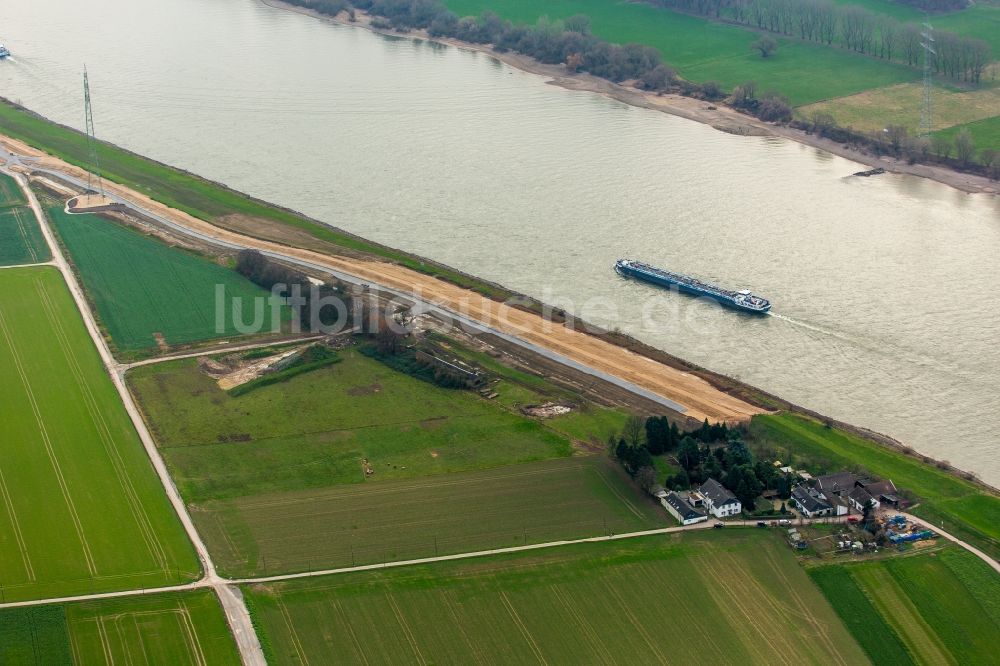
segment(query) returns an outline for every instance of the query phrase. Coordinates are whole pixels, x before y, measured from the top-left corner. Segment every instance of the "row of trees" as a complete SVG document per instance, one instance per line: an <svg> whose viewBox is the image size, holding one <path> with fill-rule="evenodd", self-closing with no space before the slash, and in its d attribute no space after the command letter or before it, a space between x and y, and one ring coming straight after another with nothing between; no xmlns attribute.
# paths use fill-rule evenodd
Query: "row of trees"
<svg viewBox="0 0 1000 666"><path fill-rule="evenodd" d="M341 316L349 317L352 310L351 298L340 283L316 285L312 284L304 274L277 262L272 261L256 250L241 250L237 257L236 270L243 276L267 290L272 290L278 286L277 295L287 299L298 298L297 302L289 303L298 317L302 330L311 331L320 326L332 327L338 323Z"/></svg>
<svg viewBox="0 0 1000 666"><path fill-rule="evenodd" d="M543 18L535 25L515 25L491 12L485 12L479 17L459 17L436 0L353 0L350 5L380 17L380 24L399 30L426 29L431 36L453 38L472 43L491 43L498 51L516 51L548 64L566 64L571 71L583 71L617 82L634 79L650 90L664 90L678 80L672 70L663 65L661 55L656 49L638 44L618 45L602 40L591 34L589 18L580 14L561 21L553 21ZM336 15L350 6L341 0L288 0L293 4L310 8L325 14Z"/></svg>
<svg viewBox="0 0 1000 666"><path fill-rule="evenodd" d="M873 12L861 6L836 4L831 0L652 0L658 5L704 16L722 18L770 32L792 36L805 40L828 45L837 45L863 54L904 63L911 66L923 65L922 26L912 23L903 23L892 17ZM978 83L992 58L990 46L986 41L943 31L935 31L935 55L931 63L936 72L954 79Z"/></svg>

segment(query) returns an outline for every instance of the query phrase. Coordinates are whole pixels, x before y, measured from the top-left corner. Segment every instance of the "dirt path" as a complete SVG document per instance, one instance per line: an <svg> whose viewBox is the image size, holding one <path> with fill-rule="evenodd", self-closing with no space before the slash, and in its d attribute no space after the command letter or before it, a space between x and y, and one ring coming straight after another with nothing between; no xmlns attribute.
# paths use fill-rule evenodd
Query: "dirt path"
<svg viewBox="0 0 1000 666"><path fill-rule="evenodd" d="M264 251L342 273L408 294L485 325L490 328L609 376L620 378L644 390L680 405L684 414L697 420L740 422L765 411L718 389L699 377L665 365L590 335L552 322L535 313L526 312L492 300L471 291L397 265L385 262L330 255L254 238L221 228L160 203L138 192L114 183L106 182L107 191L178 226L223 243ZM34 149L16 140L0 135L0 143L14 155L33 158L30 166L47 169L79 179L86 179L85 171Z"/></svg>

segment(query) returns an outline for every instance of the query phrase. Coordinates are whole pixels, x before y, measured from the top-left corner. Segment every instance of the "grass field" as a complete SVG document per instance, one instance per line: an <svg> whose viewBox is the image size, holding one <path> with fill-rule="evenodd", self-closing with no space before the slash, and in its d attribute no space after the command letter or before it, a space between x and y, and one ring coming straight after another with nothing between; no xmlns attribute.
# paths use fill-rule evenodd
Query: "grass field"
<svg viewBox="0 0 1000 666"><path fill-rule="evenodd" d="M51 267L10 269L0 271L0 374L5 380L0 405L0 595L8 601L176 583L198 577L198 562L151 466L134 429L107 375L59 272Z"/></svg>
<svg viewBox="0 0 1000 666"><path fill-rule="evenodd" d="M70 664L143 664L169 666L239 665L240 660L221 609L213 592L209 590L197 590L180 594L164 594L0 611L0 662L6 666L28 666Z"/></svg>
<svg viewBox="0 0 1000 666"><path fill-rule="evenodd" d="M815 112L830 113L840 125L866 131L879 131L890 125L900 125L908 128L912 136L916 136L919 125L923 91L921 84L913 83L886 87L803 107L798 112L807 119ZM938 86L934 89L933 106L934 127L938 130L991 118L1000 113L1000 84L992 83L973 90L960 90ZM976 138L978 147L1000 149L1000 124L996 124L997 130L994 135L980 133Z"/></svg>
<svg viewBox="0 0 1000 666"><path fill-rule="evenodd" d="M1000 632L996 606L1000 593L1000 578L982 562L965 551L951 549L934 555L919 555L859 564L827 566L811 569L810 574L874 662L895 664L916 663L995 664L996 637Z"/></svg>
<svg viewBox="0 0 1000 666"><path fill-rule="evenodd" d="M861 465L869 472L892 480L898 488L907 490L920 498L920 504L910 510L939 526L943 520L945 530L973 543L995 557L1000 557L1000 498L984 492L977 486L915 458L839 430L826 428L820 423L802 416L789 414L755 416L751 424L753 446L767 448L778 453L783 460L812 461L818 470L837 471Z"/></svg>
<svg viewBox="0 0 1000 666"><path fill-rule="evenodd" d="M100 319L116 348L126 356L158 346L156 335L161 335L166 345L181 345L227 336L238 335L232 314L234 298L241 298L241 321L249 326L254 320L254 298L266 299L269 294L237 273L206 258L165 244L155 239L96 215L69 215L60 204L48 207L47 213L79 274ZM217 285L224 285L226 295L223 331L217 331L216 294ZM271 332L272 308L268 302L263 309L262 318L267 332Z"/></svg>
<svg viewBox="0 0 1000 666"><path fill-rule="evenodd" d="M604 458L589 456L522 464L493 469L396 481L387 481L208 502L192 506L192 514L220 570L236 577L322 569L432 556L655 528L673 524L666 513L649 498L640 496L616 465Z"/></svg>
<svg viewBox="0 0 1000 666"><path fill-rule="evenodd" d="M783 543L770 534L742 529L563 547L533 553L338 576L249 588L249 598L276 664L323 663L434 663L438 664L507 663L579 664L588 663L825 664L863 664L865 656Z"/></svg>
<svg viewBox="0 0 1000 666"><path fill-rule="evenodd" d="M614 43L641 43L658 49L666 62L686 78L698 82L715 80L728 90L748 80L756 81L760 91L776 90L788 97L794 106L852 94L869 89L917 80L921 74L911 68L857 55L844 50L779 38L780 48L774 56L764 59L753 53L750 46L760 34L742 27L714 22L639 3L621 2L614 0L444 0L445 5L461 16L481 14L486 9L514 22L533 24L543 15L553 19L563 19L575 14L584 14L590 17L594 34Z"/></svg>
<svg viewBox="0 0 1000 666"><path fill-rule="evenodd" d="M573 457L572 439L587 439L588 432L603 441L606 428L620 428L621 411L589 405L577 413L540 421L525 417L512 407L519 400L533 401L559 391L542 380L506 369L497 401L488 401L473 393L440 388L391 369L354 349L347 349L339 363L236 397L223 391L189 359L135 368L127 377L177 483L222 569L240 575L336 566L482 548L647 528L666 524L666 513L632 488L605 457ZM361 460L367 459L375 472L366 478Z"/></svg>
<svg viewBox="0 0 1000 666"><path fill-rule="evenodd" d="M27 205L22 193L14 180L6 175L0 174L0 266L6 266L41 262L49 259L51 255L32 212Z"/></svg>
<svg viewBox="0 0 1000 666"><path fill-rule="evenodd" d="M388 259L419 272L435 276L493 298L503 300L512 296L509 292L470 276L396 250L379 245L306 218L296 213L255 199L195 175L154 161L110 144L100 143L99 148L102 175L109 180L125 185L158 201L202 219L226 226L226 219L235 216L253 218L257 235L267 236L267 227L272 224L283 225L302 231L309 237L344 249L366 253ZM3 133L75 165L92 170L86 135L28 112L0 97L0 127ZM330 224L336 224L336 220L326 220Z"/></svg>
<svg viewBox="0 0 1000 666"><path fill-rule="evenodd" d="M990 118L948 128L937 133L954 139L955 135L964 128L968 130L975 146L979 150L985 148L990 148L1000 152L1000 116L995 116ZM1000 101L997 106L1000 108Z"/></svg>
<svg viewBox="0 0 1000 666"><path fill-rule="evenodd" d="M603 426L600 408L592 407L586 416L533 420L470 392L440 388L393 370L351 348L341 353L342 362L235 397L226 393L190 359L136 368L127 378L184 495L193 501L365 482L360 460L367 457L375 471L370 481L395 480L567 456L573 452L570 439L558 431L569 418L569 430L584 430L581 419L591 418L595 431Z"/></svg>

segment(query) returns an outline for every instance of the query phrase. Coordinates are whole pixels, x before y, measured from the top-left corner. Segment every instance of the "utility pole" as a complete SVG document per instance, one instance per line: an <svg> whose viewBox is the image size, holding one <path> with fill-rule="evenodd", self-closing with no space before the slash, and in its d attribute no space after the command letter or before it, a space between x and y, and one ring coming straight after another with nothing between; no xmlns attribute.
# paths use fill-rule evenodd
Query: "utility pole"
<svg viewBox="0 0 1000 666"><path fill-rule="evenodd" d="M923 73L923 96L919 132L920 137L928 137L933 129L932 106L932 71L931 67L934 57L936 57L935 42L932 25L930 23L929 17L925 16L923 26L921 46L924 52Z"/></svg>
<svg viewBox="0 0 1000 666"><path fill-rule="evenodd" d="M88 177L88 189L94 191L93 182L96 177L97 189L103 201L104 195L103 182L101 176L100 165L97 148L97 142L94 127L88 72L85 65L84 73L85 128L86 127L90 167L87 171Z"/></svg>

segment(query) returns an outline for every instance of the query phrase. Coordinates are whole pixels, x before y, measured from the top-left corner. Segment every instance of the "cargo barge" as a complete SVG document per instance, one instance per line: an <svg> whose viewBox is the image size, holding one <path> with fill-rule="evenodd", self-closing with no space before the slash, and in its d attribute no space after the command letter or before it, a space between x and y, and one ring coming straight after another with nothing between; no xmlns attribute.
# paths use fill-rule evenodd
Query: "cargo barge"
<svg viewBox="0 0 1000 666"><path fill-rule="evenodd" d="M757 314L766 314L772 306L769 301L746 290L732 291L686 276L661 269L630 259L619 259L615 264L615 271L620 275L645 281L655 285L670 288L692 295L710 298L725 306L746 312Z"/></svg>

